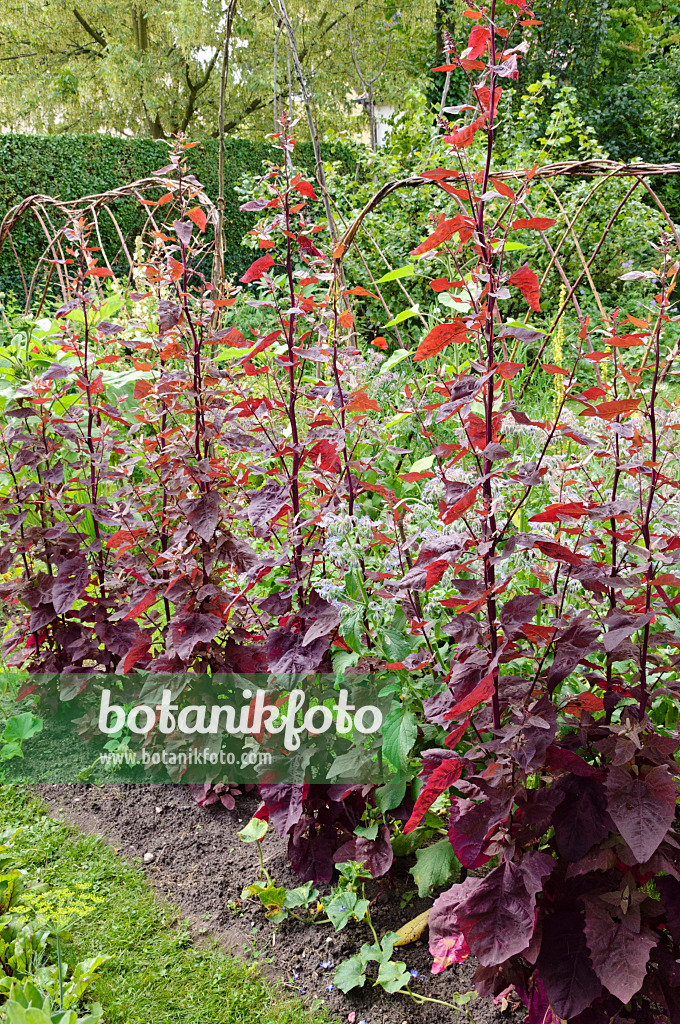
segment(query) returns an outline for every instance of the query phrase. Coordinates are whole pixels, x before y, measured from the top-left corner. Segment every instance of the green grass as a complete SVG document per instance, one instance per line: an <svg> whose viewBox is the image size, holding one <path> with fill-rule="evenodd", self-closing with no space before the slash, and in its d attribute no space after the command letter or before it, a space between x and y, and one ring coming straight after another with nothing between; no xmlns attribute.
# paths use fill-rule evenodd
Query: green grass
<svg viewBox="0 0 680 1024"><path fill-rule="evenodd" d="M154 895L141 870L122 861L100 838L82 835L69 826L50 818L43 807L21 787L0 786L0 828L25 826L14 848L30 879L56 886L71 886L82 881L103 899L94 915L73 928L72 943L65 953L70 963L99 953L113 956L101 970L101 978L90 989L89 999L103 1003L106 1024L259 1024L309 1024L331 1020L322 1010L311 1010L260 976L256 960L251 966L216 949L197 949L174 909Z"/></svg>

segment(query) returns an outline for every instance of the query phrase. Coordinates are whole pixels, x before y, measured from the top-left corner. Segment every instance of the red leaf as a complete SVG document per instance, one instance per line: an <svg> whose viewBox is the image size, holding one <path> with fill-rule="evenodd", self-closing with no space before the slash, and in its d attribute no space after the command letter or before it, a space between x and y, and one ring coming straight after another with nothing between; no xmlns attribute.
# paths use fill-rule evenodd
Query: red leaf
<svg viewBox="0 0 680 1024"><path fill-rule="evenodd" d="M501 378L506 380L515 377L520 370L524 368L525 364L523 363L515 363L506 361L499 364L496 368L496 372Z"/></svg>
<svg viewBox="0 0 680 1024"><path fill-rule="evenodd" d="M565 562L572 565L579 565L583 563L583 557L574 553L568 548L556 542L550 541L536 541L534 546L551 559Z"/></svg>
<svg viewBox="0 0 680 1024"><path fill-rule="evenodd" d="M529 522L547 522L551 523L558 522L564 517L578 518L587 514L587 510L583 504L578 502L567 502L565 503L556 503L548 505L543 512L530 518Z"/></svg>
<svg viewBox="0 0 680 1024"><path fill-rule="evenodd" d="M412 813L404 827L404 835L412 832L418 825L436 799L460 778L463 768L463 761L455 756L445 759L434 769L417 799Z"/></svg>
<svg viewBox="0 0 680 1024"><path fill-rule="evenodd" d="M380 411L380 407L376 401L368 397L364 391L360 391L352 396L349 402L346 406L346 411L354 413L368 411Z"/></svg>
<svg viewBox="0 0 680 1024"><path fill-rule="evenodd" d="M112 271L105 268L93 268L88 270L86 276L91 276L100 278L107 277L114 277Z"/></svg>
<svg viewBox="0 0 680 1024"><path fill-rule="evenodd" d="M482 679L473 690L449 711L443 716L447 720L451 720L469 712L480 704L485 703L490 699L494 692L495 688L495 683L493 674L489 674Z"/></svg>
<svg viewBox="0 0 680 1024"><path fill-rule="evenodd" d="M360 286L357 286L350 289L347 289L342 292L343 296L349 295L362 296L372 297L378 299L379 297L365 288Z"/></svg>
<svg viewBox="0 0 680 1024"><path fill-rule="evenodd" d="M584 410L580 415L583 416L592 416L596 415L605 420L610 421L621 415L628 415L636 411L639 405L640 399L622 399L616 401L604 402L597 406L595 412L589 409Z"/></svg>
<svg viewBox="0 0 680 1024"><path fill-rule="evenodd" d="M464 55L467 60L474 60L481 56L486 49L490 39L490 30L484 26L476 25L471 30L468 41L468 48L469 52Z"/></svg>
<svg viewBox="0 0 680 1024"><path fill-rule="evenodd" d="M532 229L544 231L556 224L556 220L552 218L537 217L526 219L521 219L515 220L512 224L512 228L516 230L523 229Z"/></svg>
<svg viewBox="0 0 680 1024"><path fill-rule="evenodd" d="M150 607L156 602L157 598L156 589L151 589L138 601L134 605L125 615L122 621L125 621L139 617Z"/></svg>
<svg viewBox="0 0 680 1024"><path fill-rule="evenodd" d="M448 525L457 520L471 508L475 501L480 488L479 485L472 487L456 502L447 508L442 520L444 524Z"/></svg>
<svg viewBox="0 0 680 1024"><path fill-rule="evenodd" d="M274 260L268 253L257 259L248 269L240 279L241 282L246 283L261 279L266 272L274 265Z"/></svg>
<svg viewBox="0 0 680 1024"><path fill-rule="evenodd" d="M607 907L597 900L586 900L585 934L593 967L599 979L609 992L624 1003L628 1003L642 986L646 976L646 969L651 949L658 943L658 937L645 927L639 932L632 930L628 924L614 920Z"/></svg>
<svg viewBox="0 0 680 1024"><path fill-rule="evenodd" d="M442 578L449 567L448 561L444 560L436 560L427 567L425 590L429 590L437 584Z"/></svg>
<svg viewBox="0 0 680 1024"><path fill-rule="evenodd" d="M554 364L541 363L541 368L546 372L553 375L569 375L569 371Z"/></svg>
<svg viewBox="0 0 680 1024"><path fill-rule="evenodd" d="M440 278L430 281L430 288L437 293L456 287L462 286L463 282L452 282L445 278Z"/></svg>
<svg viewBox="0 0 680 1024"><path fill-rule="evenodd" d="M372 340L372 343L374 346L384 351L388 350L388 344L386 340L383 336L379 336Z"/></svg>
<svg viewBox="0 0 680 1024"><path fill-rule="evenodd" d="M504 197L509 199L514 202L516 198L515 192L509 186L499 179L492 176L491 181L495 189Z"/></svg>
<svg viewBox="0 0 680 1024"><path fill-rule="evenodd" d="M448 344L465 342L467 338L465 321L457 319L451 322L439 325L431 330L419 345L413 357L414 361L422 361L435 355L444 349Z"/></svg>
<svg viewBox="0 0 680 1024"><path fill-rule="evenodd" d="M531 309L540 312L540 287L538 279L534 271L525 265L513 273L509 278L508 283L515 286L520 290Z"/></svg>
<svg viewBox="0 0 680 1024"><path fill-rule="evenodd" d="M204 232L207 224L207 218L206 214L201 207L197 206L187 211L186 216L198 227L201 232Z"/></svg>
<svg viewBox="0 0 680 1024"><path fill-rule="evenodd" d="M304 181L300 181L293 187L302 195L313 200L317 200L318 198L311 183Z"/></svg>
<svg viewBox="0 0 680 1024"><path fill-rule="evenodd" d="M444 219L440 222L434 232L421 244L411 251L411 255L420 255L433 250L452 237L455 233L459 233L462 242L470 238L475 225L471 218L458 215L448 220Z"/></svg>
<svg viewBox="0 0 680 1024"><path fill-rule="evenodd" d="M442 141L457 148L466 148L471 145L478 130L480 130L486 121L487 115L484 113L474 121L460 129L444 136Z"/></svg>

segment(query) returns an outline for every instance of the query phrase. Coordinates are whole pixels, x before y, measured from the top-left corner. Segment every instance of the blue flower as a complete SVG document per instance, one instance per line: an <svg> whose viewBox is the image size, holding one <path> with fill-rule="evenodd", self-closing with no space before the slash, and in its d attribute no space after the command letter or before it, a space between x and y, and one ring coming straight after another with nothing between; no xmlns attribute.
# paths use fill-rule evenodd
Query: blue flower
<svg viewBox="0 0 680 1024"><path fill-rule="evenodd" d="M418 970L414 969L410 969L410 975L413 979L418 978L419 974Z"/></svg>
<svg viewBox="0 0 680 1024"><path fill-rule="evenodd" d="M326 961L322 961L319 966L323 969L326 970L332 969L334 967L334 963L330 960Z"/></svg>
<svg viewBox="0 0 680 1024"><path fill-rule="evenodd" d="M345 912L346 910L346 906L341 904L339 908L340 912ZM361 1022L359 1023L361 1024Z"/></svg>
<svg viewBox="0 0 680 1024"><path fill-rule="evenodd" d="M332 992L334 989L335 987L332 983L326 986L326 991L328 992Z"/></svg>

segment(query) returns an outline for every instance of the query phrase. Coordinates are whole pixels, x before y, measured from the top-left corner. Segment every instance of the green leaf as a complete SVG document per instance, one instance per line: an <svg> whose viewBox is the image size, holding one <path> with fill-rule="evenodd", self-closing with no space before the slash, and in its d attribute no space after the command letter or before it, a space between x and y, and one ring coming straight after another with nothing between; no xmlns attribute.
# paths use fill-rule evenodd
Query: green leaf
<svg viewBox="0 0 680 1024"><path fill-rule="evenodd" d="M237 833L244 843L260 842L268 832L268 822L259 818L253 817L242 830Z"/></svg>
<svg viewBox="0 0 680 1024"><path fill-rule="evenodd" d="M284 887L269 886L260 890L257 894L263 905L268 908L271 907L281 908L285 905L286 891Z"/></svg>
<svg viewBox="0 0 680 1024"><path fill-rule="evenodd" d="M404 798L406 791L406 781L392 781L376 789L374 795L377 808L384 814L398 807Z"/></svg>
<svg viewBox="0 0 680 1024"><path fill-rule="evenodd" d="M383 283L413 275L415 269L415 265L409 264L391 271L379 278L376 283Z"/></svg>
<svg viewBox="0 0 680 1024"><path fill-rule="evenodd" d="M387 993L393 993L402 990L408 986L410 979L410 975L404 962L391 960L380 965L377 981Z"/></svg>
<svg viewBox="0 0 680 1024"><path fill-rule="evenodd" d="M391 711L384 720L382 731L383 743L382 747L383 755L391 765L399 770L405 771L408 766L408 756L416 740L418 729L417 718L413 711L403 706L398 706Z"/></svg>
<svg viewBox="0 0 680 1024"><path fill-rule="evenodd" d="M25 712L19 715L15 716L8 719L2 735L2 740L6 742L17 741L22 742L41 732L43 728L43 720L29 712Z"/></svg>
<svg viewBox="0 0 680 1024"><path fill-rule="evenodd" d="M356 836L370 840L376 840L378 833L378 822L376 821L366 826L359 825L353 830Z"/></svg>
<svg viewBox="0 0 680 1024"><path fill-rule="evenodd" d="M406 834L401 834L393 836L391 840L392 849L395 857L409 856L425 842L432 834L431 829L421 826Z"/></svg>
<svg viewBox="0 0 680 1024"><path fill-rule="evenodd" d="M336 683L342 683L345 673L348 669L356 666L359 659L359 653L354 651L348 651L340 650L332 656L333 669Z"/></svg>
<svg viewBox="0 0 680 1024"><path fill-rule="evenodd" d="M415 308L409 308L399 313L399 314L384 325L384 328L395 326L406 320L419 315L419 309Z"/></svg>
<svg viewBox="0 0 680 1024"><path fill-rule="evenodd" d="M420 472L429 470L435 461L435 455L429 455L417 461L410 466L410 472Z"/></svg>
<svg viewBox="0 0 680 1024"><path fill-rule="evenodd" d="M503 243L502 248L506 251L517 251L526 249L529 247L525 244L513 241L507 241Z"/></svg>
<svg viewBox="0 0 680 1024"><path fill-rule="evenodd" d="M369 901L361 898L355 893L348 891L333 896L328 902L324 901L324 909L331 923L336 931L341 931L354 916L358 921L363 918L369 906Z"/></svg>
<svg viewBox="0 0 680 1024"><path fill-rule="evenodd" d="M308 881L304 885L288 891L285 898L284 905L287 909L292 909L305 906L318 899L319 893L318 889L314 888L312 882Z"/></svg>
<svg viewBox="0 0 680 1024"><path fill-rule="evenodd" d="M449 839L447 837L426 848L417 850L416 854L417 862L410 872L417 884L419 896L423 897L427 895L433 887L440 887L448 882L457 862Z"/></svg>
<svg viewBox="0 0 680 1024"><path fill-rule="evenodd" d="M396 365L411 356L411 351L404 349L397 349L381 366L378 375L386 372L392 369Z"/></svg>
<svg viewBox="0 0 680 1024"><path fill-rule="evenodd" d="M363 987L366 980L365 968L359 955L355 955L340 964L335 973L334 982L337 988L346 993L352 989L358 987Z"/></svg>

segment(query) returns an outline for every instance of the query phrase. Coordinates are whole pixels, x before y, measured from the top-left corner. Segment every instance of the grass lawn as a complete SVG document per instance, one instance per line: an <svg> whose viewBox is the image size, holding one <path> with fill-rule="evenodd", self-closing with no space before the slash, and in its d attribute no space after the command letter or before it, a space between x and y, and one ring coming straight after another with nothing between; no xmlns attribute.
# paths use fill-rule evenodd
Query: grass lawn
<svg viewBox="0 0 680 1024"><path fill-rule="evenodd" d="M215 949L197 949L174 909L156 897L140 869L126 864L98 837L82 835L69 826L51 819L42 806L21 787L0 785L0 830L24 826L14 849L31 882L38 881L58 887L84 882L103 900L94 915L75 926L65 952L69 963L102 953L113 956L101 969L101 977L89 991L89 1000L102 1002L107 1024L278 1024L303 1024L331 1020L321 1009L310 1010L262 977L256 962L249 966Z"/></svg>

